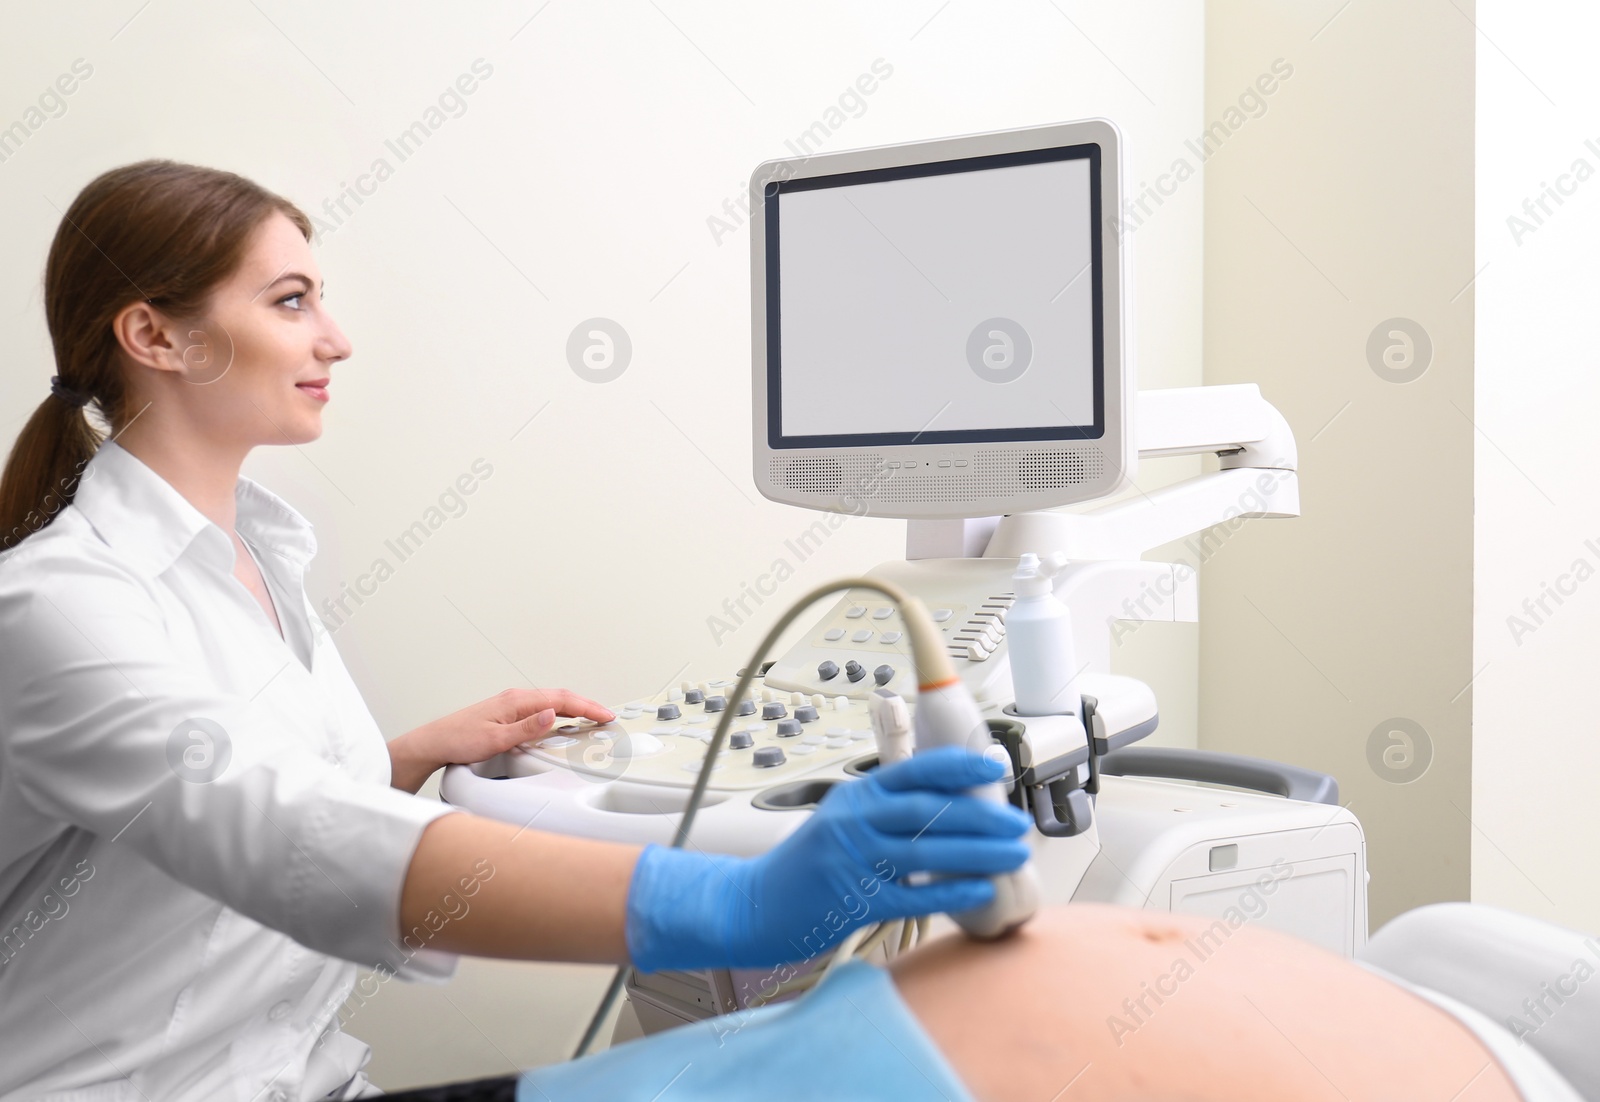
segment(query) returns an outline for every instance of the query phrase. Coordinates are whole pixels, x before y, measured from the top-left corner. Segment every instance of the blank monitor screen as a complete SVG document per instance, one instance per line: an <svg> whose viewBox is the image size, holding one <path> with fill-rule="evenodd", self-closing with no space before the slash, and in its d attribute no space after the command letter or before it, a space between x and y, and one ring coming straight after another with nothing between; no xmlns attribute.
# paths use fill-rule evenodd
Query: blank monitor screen
<svg viewBox="0 0 1600 1102"><path fill-rule="evenodd" d="M801 448L1100 438L1104 429L1099 146L1082 145L769 183L766 204L769 446Z"/></svg>

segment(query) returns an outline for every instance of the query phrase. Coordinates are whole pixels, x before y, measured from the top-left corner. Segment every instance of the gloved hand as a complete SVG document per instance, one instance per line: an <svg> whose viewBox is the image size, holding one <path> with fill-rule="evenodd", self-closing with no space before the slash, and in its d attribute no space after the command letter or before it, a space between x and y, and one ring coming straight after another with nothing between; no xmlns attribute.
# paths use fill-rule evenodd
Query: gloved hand
<svg viewBox="0 0 1600 1102"><path fill-rule="evenodd" d="M743 858L649 845L638 860L628 894L625 933L630 956L639 970L759 967L807 959L836 945L849 931L870 923L912 916L963 911L990 903L995 889L984 876L1016 869L1028 859L1030 849L1022 837L1033 820L1017 808L962 794L970 788L1000 779L1003 766L961 747L930 749L856 780L835 784L803 825L765 855ZM904 881L914 871L957 875L916 886Z"/></svg>

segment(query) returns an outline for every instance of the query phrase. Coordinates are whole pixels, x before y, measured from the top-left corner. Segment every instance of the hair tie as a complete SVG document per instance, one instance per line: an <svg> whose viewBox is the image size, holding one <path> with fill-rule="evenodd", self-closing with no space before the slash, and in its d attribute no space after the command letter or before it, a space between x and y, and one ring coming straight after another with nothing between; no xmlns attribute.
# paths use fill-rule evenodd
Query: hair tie
<svg viewBox="0 0 1600 1102"><path fill-rule="evenodd" d="M90 399L89 395L80 393L70 388L56 375L51 378L50 392L73 407L83 407Z"/></svg>

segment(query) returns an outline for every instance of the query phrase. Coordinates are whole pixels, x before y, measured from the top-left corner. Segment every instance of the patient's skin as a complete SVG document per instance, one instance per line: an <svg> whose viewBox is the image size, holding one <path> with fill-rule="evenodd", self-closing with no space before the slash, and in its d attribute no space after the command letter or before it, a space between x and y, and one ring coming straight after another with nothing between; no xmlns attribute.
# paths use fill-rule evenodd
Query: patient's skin
<svg viewBox="0 0 1600 1102"><path fill-rule="evenodd" d="M1280 1102L1284 1099L1419 1102L1516 1102L1520 1097L1498 1064L1468 1029L1434 1005L1328 951L1272 931L1246 926L1211 939L1212 950L1189 948L1212 920L1092 904L1044 910L1017 935L986 945L952 934L896 959L890 969L902 997L977 1099L1040 1102L1157 1099L1167 1102Z"/></svg>

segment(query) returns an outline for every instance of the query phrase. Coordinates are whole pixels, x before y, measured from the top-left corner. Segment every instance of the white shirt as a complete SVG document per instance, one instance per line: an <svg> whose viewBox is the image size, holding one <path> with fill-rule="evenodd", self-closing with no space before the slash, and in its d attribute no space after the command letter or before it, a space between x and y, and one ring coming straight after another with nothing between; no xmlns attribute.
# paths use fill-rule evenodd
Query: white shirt
<svg viewBox="0 0 1600 1102"><path fill-rule="evenodd" d="M281 637L251 593L232 574L236 556L229 536L133 454L109 440L84 468L72 505L0 558L0 1099L286 1102L378 1094L361 1070L371 1053L336 1020L361 964L402 978L444 982L458 960L399 930L399 899L408 864L424 826L451 807L392 789L385 741L304 592L304 572L317 547L307 520L248 477L238 479L236 530L260 565L287 638Z"/></svg>

